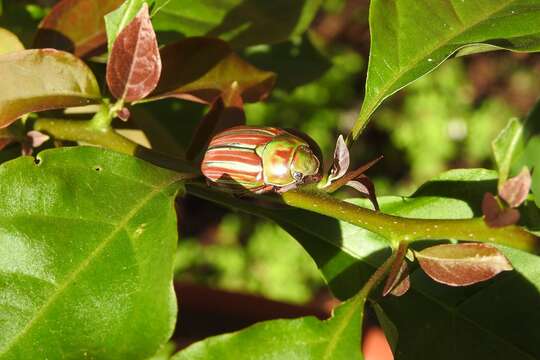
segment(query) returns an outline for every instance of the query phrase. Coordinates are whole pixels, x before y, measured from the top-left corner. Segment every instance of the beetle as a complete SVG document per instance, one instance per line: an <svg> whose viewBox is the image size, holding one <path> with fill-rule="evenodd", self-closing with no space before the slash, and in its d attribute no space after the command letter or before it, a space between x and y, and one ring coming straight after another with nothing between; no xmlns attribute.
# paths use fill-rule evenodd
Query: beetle
<svg viewBox="0 0 540 360"><path fill-rule="evenodd" d="M218 133L211 139L201 164L201 171L211 185L217 185L235 192L249 191L258 194L271 191L278 192L283 192L296 187L301 184L319 180L320 160L314 153L307 141L283 129L272 127L236 126Z"/></svg>

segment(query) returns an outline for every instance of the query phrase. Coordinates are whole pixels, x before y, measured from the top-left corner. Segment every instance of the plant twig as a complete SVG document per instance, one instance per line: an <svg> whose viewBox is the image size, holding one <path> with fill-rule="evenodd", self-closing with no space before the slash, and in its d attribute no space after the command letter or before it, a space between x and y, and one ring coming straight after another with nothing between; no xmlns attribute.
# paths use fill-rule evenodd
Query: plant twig
<svg viewBox="0 0 540 360"><path fill-rule="evenodd" d="M462 219L419 219L405 218L376 212L333 197L321 191L303 188L289 191L281 194L278 200L290 206L307 210L344 221L378 234L391 241L395 248L401 240L410 243L422 240L432 240L449 239L497 243L531 252L538 252L538 238L515 225L498 228L492 228L486 225L482 218ZM139 146L133 142L118 134L110 126L99 129L91 121L80 121L42 118L37 120L34 126L35 130L44 131L59 139L75 141L82 141L139 157L160 166L179 171L197 173L199 172L183 160L170 157ZM208 188L204 183L196 182L199 188L198 195L212 200L213 190ZM275 202L276 196L264 196ZM238 201L240 208L245 201ZM257 211L250 207L248 211Z"/></svg>

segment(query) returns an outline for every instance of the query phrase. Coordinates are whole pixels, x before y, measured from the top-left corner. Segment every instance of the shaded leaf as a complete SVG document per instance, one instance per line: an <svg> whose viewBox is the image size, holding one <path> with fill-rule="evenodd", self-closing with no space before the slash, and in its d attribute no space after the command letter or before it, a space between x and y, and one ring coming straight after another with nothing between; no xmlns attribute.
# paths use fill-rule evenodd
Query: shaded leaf
<svg viewBox="0 0 540 360"><path fill-rule="evenodd" d="M522 151L524 146L523 135L524 127L520 120L516 118L512 118L505 127L492 142L492 149L499 172L499 192L508 178L513 160L516 154L521 148Z"/></svg>
<svg viewBox="0 0 540 360"><path fill-rule="evenodd" d="M65 51L72 52L79 57L83 57L91 54L106 43L106 37L104 16L115 9L122 4L123 0L63 0L58 2L40 24L34 42L34 47L43 48L54 48Z"/></svg>
<svg viewBox="0 0 540 360"><path fill-rule="evenodd" d="M358 295L352 299L336 308L333 317L328 320L322 321L312 316L288 320L275 320L258 323L246 329L233 333L211 337L207 339L196 343L173 356L172 360L218 359L222 360L233 359L319 359L323 360L344 359L358 360L363 359L360 349L361 335L361 328L365 299Z"/></svg>
<svg viewBox="0 0 540 360"><path fill-rule="evenodd" d="M172 269L177 237L177 225L173 201L179 186L179 175L151 165L139 159L92 147L76 147L50 150L40 153L35 161L30 157L23 157L0 165L0 213L3 219L0 229L0 304L2 311L0 326L0 357L29 359L48 358L144 358L153 354L172 334L176 317L176 301L172 286Z"/></svg>
<svg viewBox="0 0 540 360"><path fill-rule="evenodd" d="M487 192L484 196L482 203L482 211L484 215L484 221L491 227L502 227L515 224L519 221L520 213L516 209L508 208L502 208L495 197L491 193Z"/></svg>
<svg viewBox="0 0 540 360"><path fill-rule="evenodd" d="M112 48L109 61L107 65L107 82L112 94L119 99L123 99L128 102L139 100L143 98L153 91L157 84L161 73L161 62L156 37L149 16L148 7L145 3L137 15L119 34Z"/></svg>
<svg viewBox="0 0 540 360"><path fill-rule="evenodd" d="M243 110L243 103L241 97L236 97L234 102L229 101L229 105L228 107L220 97L212 104L209 110L198 124L196 128L191 142L186 152L186 159L192 160L206 148L213 135L227 128L245 124L245 114Z"/></svg>
<svg viewBox="0 0 540 360"><path fill-rule="evenodd" d="M218 0L200 1L194 2L190 0L170 0L154 18L153 23L156 31L179 32L186 37L205 36L219 37L229 42L236 48L240 48L260 44L271 44L285 41L290 38L301 34L307 29L321 4L321 0L299 0L295 1L281 0L268 1L264 0L230 0L224 1Z"/></svg>
<svg viewBox="0 0 540 360"><path fill-rule="evenodd" d="M387 340L393 353L394 353L398 342L399 337L399 333L397 328L395 325L388 317L381 306L377 303L373 303L372 306L375 312L378 321L385 334Z"/></svg>
<svg viewBox="0 0 540 360"><path fill-rule="evenodd" d="M531 190L535 196L535 202L538 207L540 207L540 156L537 154L540 154L540 136L536 135L531 137L526 146L521 159L522 165L529 166L527 167L532 168Z"/></svg>
<svg viewBox="0 0 540 360"><path fill-rule="evenodd" d="M464 243L462 244L445 244L430 247L415 253L417 259L422 269L434 280L441 283L452 286L466 286L490 279L503 271L513 270L512 266L503 254L496 248L487 244L475 243Z"/></svg>
<svg viewBox="0 0 540 360"><path fill-rule="evenodd" d="M163 65L162 76L156 89L151 95L152 100L168 97L173 97L210 104L214 102L218 97L222 96L225 102L229 99L237 99L239 94L243 102L255 102L266 98L275 81L275 74L260 70L247 63L234 53L228 44L218 39L204 38L190 38L161 48L161 57Z"/></svg>
<svg viewBox="0 0 540 360"><path fill-rule="evenodd" d="M0 28L0 55L3 54L21 50L24 50L24 46L17 37L16 35L5 29Z"/></svg>
<svg viewBox="0 0 540 360"><path fill-rule="evenodd" d="M355 139L367 123L371 115L384 99L434 69L450 56L458 50L473 46L478 50L478 44L486 44L501 48L522 51L540 51L540 24L537 20L540 15L540 9L536 0L526 0L522 1L508 0L459 1L449 0L437 1L436 12L431 1L403 0L379 0L371 2L370 17L371 46L365 96L359 117L351 133Z"/></svg>
<svg viewBox="0 0 540 360"><path fill-rule="evenodd" d="M531 176L529 171L527 167L524 167L522 171L518 175L507 180L499 191L501 198L505 200L510 207L517 207L521 205L526 199L529 193L531 185Z"/></svg>
<svg viewBox="0 0 540 360"><path fill-rule="evenodd" d="M332 66L332 62L319 48L315 46L316 41L311 39L313 38L306 32L302 37L282 43L269 46L252 47L245 50L243 54L249 62L259 68L271 70L277 74L276 87L289 92L293 91L296 87L304 85L320 79Z"/></svg>
<svg viewBox="0 0 540 360"><path fill-rule="evenodd" d="M83 105L95 102L100 98L100 91L96 80L90 69L79 59L68 53L51 49L43 49L39 50L25 50L0 56L0 77L4 83L0 90L0 128L8 125L19 117L29 112Z"/></svg>

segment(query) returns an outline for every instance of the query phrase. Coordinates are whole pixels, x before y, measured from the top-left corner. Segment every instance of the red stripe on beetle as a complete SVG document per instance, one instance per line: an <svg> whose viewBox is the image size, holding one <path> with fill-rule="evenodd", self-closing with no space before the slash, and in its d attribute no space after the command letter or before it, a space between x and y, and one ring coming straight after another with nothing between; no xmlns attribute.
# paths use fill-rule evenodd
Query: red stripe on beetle
<svg viewBox="0 0 540 360"><path fill-rule="evenodd" d="M234 146L254 148L259 145L263 145L269 142L273 139L274 136L253 134L254 135L244 134L231 134L217 137L212 140L209 145L209 148L212 148L222 146Z"/></svg>

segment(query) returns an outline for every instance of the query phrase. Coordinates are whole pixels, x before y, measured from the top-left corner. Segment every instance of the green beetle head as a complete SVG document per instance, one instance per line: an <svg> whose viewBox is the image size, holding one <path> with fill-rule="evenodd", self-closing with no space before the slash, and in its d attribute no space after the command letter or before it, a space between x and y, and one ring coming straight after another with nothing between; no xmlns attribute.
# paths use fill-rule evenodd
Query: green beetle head
<svg viewBox="0 0 540 360"><path fill-rule="evenodd" d="M310 178L314 177L318 175L320 163L318 159L315 155L307 146L299 146L296 150L291 163L290 169L292 177L294 178L296 182L303 182L305 178Z"/></svg>

